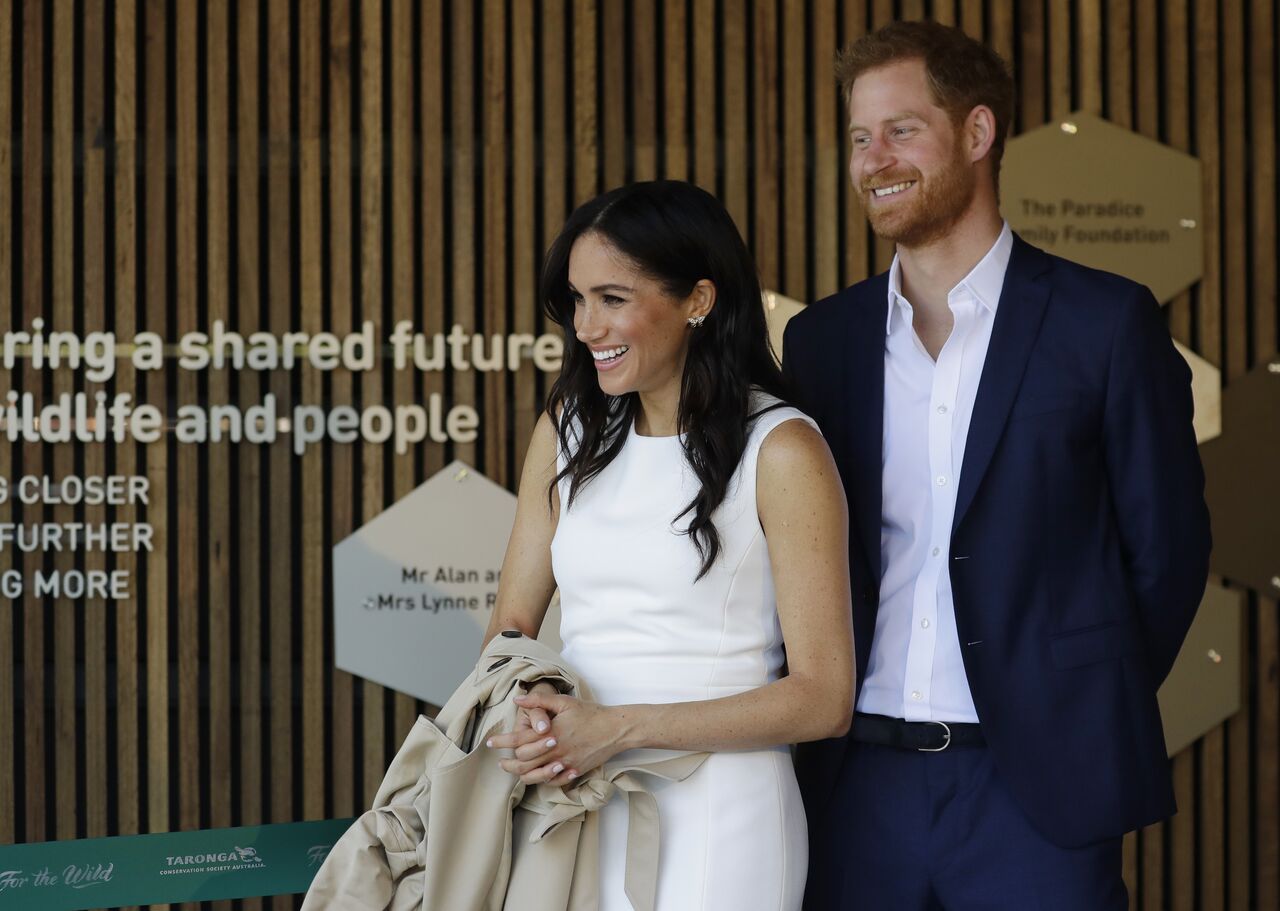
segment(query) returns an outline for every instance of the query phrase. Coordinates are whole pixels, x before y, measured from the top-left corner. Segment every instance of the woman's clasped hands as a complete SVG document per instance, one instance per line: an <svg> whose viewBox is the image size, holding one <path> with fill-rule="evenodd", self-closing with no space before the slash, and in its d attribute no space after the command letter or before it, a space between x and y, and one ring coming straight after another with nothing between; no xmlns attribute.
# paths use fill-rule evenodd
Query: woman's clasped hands
<svg viewBox="0 0 1280 911"><path fill-rule="evenodd" d="M550 683L538 683L526 695L514 697L520 709L516 726L510 733L495 735L486 741L488 748L513 751L513 756L499 761L504 770L519 777L525 785L544 784L563 786L572 782L584 772L597 768L624 749L622 726L614 708L560 694Z"/></svg>

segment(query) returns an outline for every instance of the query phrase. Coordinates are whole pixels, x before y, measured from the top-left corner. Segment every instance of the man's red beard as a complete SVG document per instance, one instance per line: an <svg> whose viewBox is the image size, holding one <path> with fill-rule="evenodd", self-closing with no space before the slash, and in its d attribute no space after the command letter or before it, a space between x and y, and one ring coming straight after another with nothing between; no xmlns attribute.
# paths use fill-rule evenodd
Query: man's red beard
<svg viewBox="0 0 1280 911"><path fill-rule="evenodd" d="M924 246L946 234L969 207L974 195L976 182L972 170L958 147L956 153L947 166L926 180L918 171L876 176L873 181L864 182L859 198L873 230L878 236L908 248ZM906 192L910 196L883 207L877 207L871 188L883 188L913 180L916 184Z"/></svg>

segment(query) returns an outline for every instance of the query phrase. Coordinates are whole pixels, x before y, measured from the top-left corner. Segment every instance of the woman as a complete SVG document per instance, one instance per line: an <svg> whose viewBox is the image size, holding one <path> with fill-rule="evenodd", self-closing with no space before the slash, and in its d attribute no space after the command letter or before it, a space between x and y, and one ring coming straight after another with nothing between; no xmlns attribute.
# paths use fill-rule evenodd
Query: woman
<svg viewBox="0 0 1280 911"><path fill-rule="evenodd" d="M547 314L567 331L565 361L526 455L515 522L486 641L505 628L536 636L557 582L561 593L563 656L588 681L599 703L579 701L540 684L525 700L518 730L492 739L506 769L527 782L564 785L608 760L661 758L654 750L711 751L711 757L687 780L654 786L662 822L657 908L795 909L800 907L807 862L806 823L787 744L844 735L851 719L853 672L845 499L828 447L807 417L781 403L782 381L769 347L758 279L735 224L714 197L686 183L663 181L627 186L602 195L575 211L546 257L540 290ZM623 889L627 802L615 799L601 811L602 908L629 909Z"/></svg>

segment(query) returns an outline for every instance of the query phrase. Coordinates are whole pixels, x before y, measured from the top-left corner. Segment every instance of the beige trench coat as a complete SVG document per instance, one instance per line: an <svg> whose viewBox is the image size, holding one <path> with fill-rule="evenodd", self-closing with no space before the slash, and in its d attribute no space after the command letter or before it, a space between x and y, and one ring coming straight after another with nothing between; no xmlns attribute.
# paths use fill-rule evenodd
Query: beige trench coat
<svg viewBox="0 0 1280 911"><path fill-rule="evenodd" d="M660 762L633 765L611 764L590 772L567 789L542 785L528 788L498 766L499 755L483 745L488 736L513 729L518 709L513 700L537 680L552 679L565 692L590 700L589 689L555 652L535 640L503 634L487 645L476 667L433 720L420 716L389 768L373 802L331 849L303 901L303 911L593 911L599 907L598 810L619 790L627 796L630 812L625 890L636 911L652 911L656 886L659 840L657 803L643 783L646 776L682 781L702 764L707 754L681 754Z"/></svg>

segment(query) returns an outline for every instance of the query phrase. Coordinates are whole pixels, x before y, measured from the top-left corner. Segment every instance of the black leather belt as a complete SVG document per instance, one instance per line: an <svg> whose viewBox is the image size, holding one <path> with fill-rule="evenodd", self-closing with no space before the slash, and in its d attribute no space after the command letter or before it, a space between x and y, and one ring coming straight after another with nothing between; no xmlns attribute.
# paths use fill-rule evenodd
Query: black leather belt
<svg viewBox="0 0 1280 911"><path fill-rule="evenodd" d="M907 750L939 752L951 747L980 746L985 743L979 723L957 723L936 721L912 722L880 715L856 713L852 725L852 739L858 742L887 746Z"/></svg>

